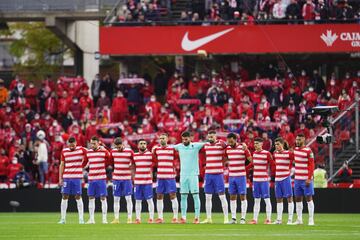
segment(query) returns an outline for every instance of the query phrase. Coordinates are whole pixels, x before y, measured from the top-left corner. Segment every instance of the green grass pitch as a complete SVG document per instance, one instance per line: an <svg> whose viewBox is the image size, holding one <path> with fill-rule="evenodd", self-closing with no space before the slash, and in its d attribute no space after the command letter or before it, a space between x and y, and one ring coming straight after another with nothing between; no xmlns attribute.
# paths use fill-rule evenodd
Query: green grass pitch
<svg viewBox="0 0 360 240"><path fill-rule="evenodd" d="M299 226L275 225L263 225L264 215L260 215L258 225L226 225L222 224L223 218L222 214L213 214L213 218L214 224L204 225L205 224L195 225L189 223L185 225L175 224L151 224L143 223L139 225L131 224L123 224L126 221L124 212L120 214L120 220L122 224L115 225L109 224L105 225L101 224L101 216L99 212L95 217L96 225L81 225L77 224L77 213L67 213L67 223L64 225L58 225L59 213L0 213L0 239L71 239L84 239L88 240L93 239L99 240L108 239L142 239L149 240L154 239L158 240L167 239L204 239L208 240L213 239L219 240L226 239L246 239L251 240L264 239L269 240L274 239L278 240L293 239L332 239L341 240L360 239L360 214L315 214L315 226L307 226L307 214L303 216L305 225ZM164 218L169 222L171 218L171 214L167 213ZM112 219L113 215L110 213L108 216L109 223ZM147 219L148 214L143 214L143 221ZM193 215L189 213L188 221L192 220ZM249 213L247 218L251 219L252 213ZM286 214L283 219L287 219Z"/></svg>

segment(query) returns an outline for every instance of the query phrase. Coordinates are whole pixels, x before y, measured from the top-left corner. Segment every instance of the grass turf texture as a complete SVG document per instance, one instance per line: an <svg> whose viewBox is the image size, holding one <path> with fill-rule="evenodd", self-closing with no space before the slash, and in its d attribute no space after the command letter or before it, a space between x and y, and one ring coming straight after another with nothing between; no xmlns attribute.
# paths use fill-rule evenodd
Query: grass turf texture
<svg viewBox="0 0 360 240"><path fill-rule="evenodd" d="M95 217L96 225L80 225L76 222L78 218L76 213L67 213L67 223L63 225L56 224L59 218L60 213L0 213L0 239L87 239L85 240L94 239L98 240L109 239L157 239L155 240L167 239L239 239L243 237L251 240L264 239L269 240L274 239L278 240L293 239L335 239L339 240L360 239L360 214L315 214L315 226L307 226L307 214L303 215L304 225L300 226L274 225L264 225L264 214L260 215L258 225L226 225L222 224L223 218L222 214L213 214L213 218L214 224L206 224L195 225L191 223L193 219L193 214L188 214L188 224L184 225L167 223L163 224L146 224L148 214L143 214L143 223L139 225L133 224L125 224L126 218L124 213L120 213L120 220L121 224L112 225L112 224L105 225L101 224L101 214L97 213ZM169 213L165 214L165 221L170 222L172 214ZM111 213L107 216L110 223L113 215ZM247 217L249 221L253 213L249 213ZM288 219L285 214L283 219Z"/></svg>

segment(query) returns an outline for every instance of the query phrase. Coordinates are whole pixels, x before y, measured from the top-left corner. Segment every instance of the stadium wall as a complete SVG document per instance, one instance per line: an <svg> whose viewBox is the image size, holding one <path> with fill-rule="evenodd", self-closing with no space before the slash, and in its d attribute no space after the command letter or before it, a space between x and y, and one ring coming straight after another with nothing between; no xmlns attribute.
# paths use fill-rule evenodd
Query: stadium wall
<svg viewBox="0 0 360 240"><path fill-rule="evenodd" d="M10 212L15 210L10 206L10 201L16 201L20 203L20 205L16 210L20 212L55 212L60 211L60 203L61 197L59 189L2 189L0 192L0 212ZM360 196L360 189L330 188L332 189L316 189L314 198L315 206L315 212L320 213L360 213L360 206L359 202ZM213 205L213 212L222 212L221 204L217 196L214 196ZM253 200L251 191L249 188L248 195L249 204L248 211L251 212L253 207ZM171 204L167 195L165 198L165 211L171 211ZM76 202L70 199L68 211L76 211ZM113 201L111 191L109 187L109 196L108 200L109 208L109 212L112 211L112 205ZM200 195L202 206L202 212L205 212L205 196L202 191ZM271 197L274 213L276 210L276 206L273 189L272 190ZM88 202L85 188L83 191L83 196L86 212ZM121 200L121 211L126 211L126 205L123 197ZM193 211L192 197L189 197L189 211ZM97 211L101 211L101 206L100 202L97 202ZM262 211L265 210L265 204L261 203ZM287 211L287 204L284 204L284 211ZM306 212L307 205L303 204ZM145 204L143 210L147 209ZM179 195L177 199L181 199ZM240 206L240 201L237 205Z"/></svg>

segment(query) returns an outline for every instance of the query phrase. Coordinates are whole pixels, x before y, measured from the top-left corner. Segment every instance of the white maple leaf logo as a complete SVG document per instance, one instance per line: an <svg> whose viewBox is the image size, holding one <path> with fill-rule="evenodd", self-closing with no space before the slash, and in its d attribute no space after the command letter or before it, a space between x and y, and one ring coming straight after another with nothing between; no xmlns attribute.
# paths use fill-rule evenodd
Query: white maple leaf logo
<svg viewBox="0 0 360 240"><path fill-rule="evenodd" d="M333 35L332 30L327 30L326 35L324 33L320 36L323 41L325 42L328 47L331 47L336 40L337 40L338 36L335 32Z"/></svg>

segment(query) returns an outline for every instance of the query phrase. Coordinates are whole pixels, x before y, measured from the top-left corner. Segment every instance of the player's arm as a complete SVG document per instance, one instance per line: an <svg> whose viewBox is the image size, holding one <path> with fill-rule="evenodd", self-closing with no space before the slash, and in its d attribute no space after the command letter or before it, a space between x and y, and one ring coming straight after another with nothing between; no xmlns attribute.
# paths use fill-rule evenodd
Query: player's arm
<svg viewBox="0 0 360 240"><path fill-rule="evenodd" d="M268 155L267 158L268 156L268 161L270 165L270 169L272 174L275 174L276 168L275 160L274 159L271 153L269 152L268 151Z"/></svg>
<svg viewBox="0 0 360 240"><path fill-rule="evenodd" d="M62 186L63 182L63 178L64 166L64 157L62 152L60 159L59 174L59 186Z"/></svg>
<svg viewBox="0 0 360 240"><path fill-rule="evenodd" d="M130 165L131 174L131 178L134 179L135 173L135 165L134 158L134 154L133 150L131 150L131 154Z"/></svg>
<svg viewBox="0 0 360 240"><path fill-rule="evenodd" d="M314 167L314 155L312 151L310 150L308 157L308 177L306 181L306 186L309 186L313 177Z"/></svg>
<svg viewBox="0 0 360 240"><path fill-rule="evenodd" d="M87 149L83 148L84 156L82 166L83 168L87 168L89 163L88 160L87 153Z"/></svg>

